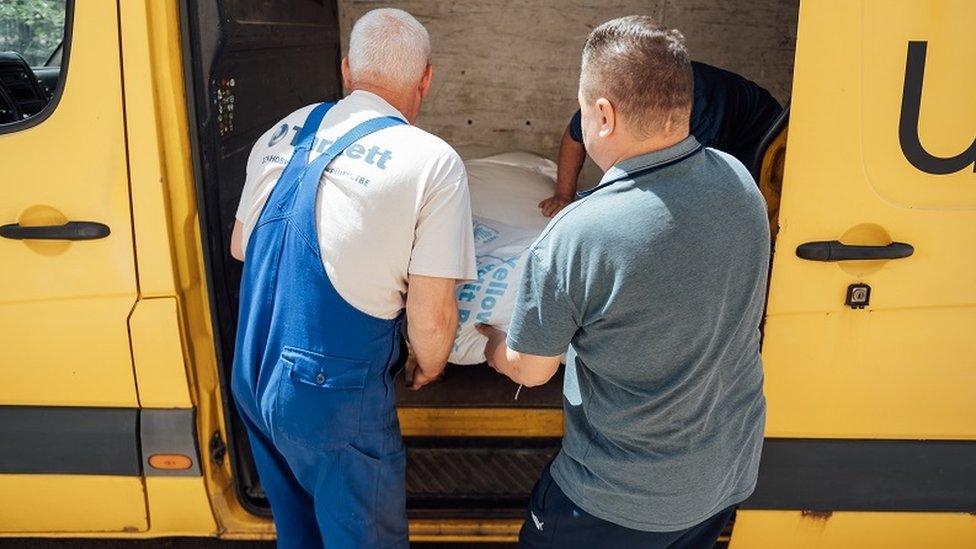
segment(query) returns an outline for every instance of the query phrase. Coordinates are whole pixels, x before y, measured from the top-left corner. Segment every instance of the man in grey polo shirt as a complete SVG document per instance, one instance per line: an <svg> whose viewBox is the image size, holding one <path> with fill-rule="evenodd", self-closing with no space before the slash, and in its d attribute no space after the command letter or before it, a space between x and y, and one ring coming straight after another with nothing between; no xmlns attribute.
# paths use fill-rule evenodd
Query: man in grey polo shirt
<svg viewBox="0 0 976 549"><path fill-rule="evenodd" d="M565 433L562 449L536 486L520 537L522 547L712 547L736 505L750 495L756 483L765 419L759 326L763 310L770 246L765 204L746 168L732 156L700 145L688 132L692 95L692 71L681 33L658 26L648 17L633 16L610 21L593 30L584 47L579 97L587 152L607 172L597 187L559 213L531 248L509 334L485 326L479 327L489 338L485 356L496 370L527 386L546 383L558 369L559 357L571 345L565 379Z"/></svg>

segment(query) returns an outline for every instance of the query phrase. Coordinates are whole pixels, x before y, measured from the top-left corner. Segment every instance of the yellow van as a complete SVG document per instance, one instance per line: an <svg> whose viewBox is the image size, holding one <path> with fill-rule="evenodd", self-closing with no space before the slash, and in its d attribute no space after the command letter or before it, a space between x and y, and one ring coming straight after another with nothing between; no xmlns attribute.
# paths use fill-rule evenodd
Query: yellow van
<svg viewBox="0 0 976 549"><path fill-rule="evenodd" d="M23 51L0 52L0 536L120 537L213 536L231 539L267 539L275 532L226 383L232 358L240 265L230 259L228 243L247 153L256 137L296 106L339 97L339 5L328 0L299 0L280 4L247 0L51 0L0 5L0 31L54 28ZM757 150L753 169L770 206L770 220L777 233L764 333L768 427L758 490L740 509L726 539L732 548L837 547L976 547L976 75L975 4L966 0L803 0L799 8L790 107ZM407 480L411 538L416 541L513 541L527 495L561 437L560 387L555 383L512 400L512 389L485 368L449 368L445 380L419 393L401 395L400 416L409 451ZM708 18L744 2L701 3ZM477 9L479 2L456 2L451 9ZM526 35L524 48L545 47Z"/></svg>

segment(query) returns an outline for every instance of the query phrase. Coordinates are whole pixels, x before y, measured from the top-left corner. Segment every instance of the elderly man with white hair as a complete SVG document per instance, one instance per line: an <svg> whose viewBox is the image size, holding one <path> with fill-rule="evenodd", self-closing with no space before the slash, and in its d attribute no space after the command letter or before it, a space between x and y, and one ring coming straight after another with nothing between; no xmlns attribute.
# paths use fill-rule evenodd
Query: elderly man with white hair
<svg viewBox="0 0 976 549"><path fill-rule="evenodd" d="M431 85L430 43L425 27L403 10L379 9L365 14L354 26L342 72L348 96L335 104L312 104L289 115L260 137L252 150L232 241L232 255L244 261L232 389L247 430L258 472L272 508L280 547L404 547L408 544L405 505L405 455L396 414L394 377L405 361L404 323L417 361L413 387L418 389L440 374L445 365L457 325L455 282L476 277L469 197L465 170L457 153L443 141L413 125Z"/></svg>

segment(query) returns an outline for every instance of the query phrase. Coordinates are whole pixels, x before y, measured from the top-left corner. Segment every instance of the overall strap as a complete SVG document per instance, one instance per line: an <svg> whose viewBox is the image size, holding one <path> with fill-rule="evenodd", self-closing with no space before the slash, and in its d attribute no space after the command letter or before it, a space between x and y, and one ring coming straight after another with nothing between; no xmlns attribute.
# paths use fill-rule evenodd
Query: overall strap
<svg viewBox="0 0 976 549"><path fill-rule="evenodd" d="M315 136L325 115L335 103L320 103L310 112L297 137L296 149L310 150L314 144Z"/></svg>
<svg viewBox="0 0 976 549"><path fill-rule="evenodd" d="M386 116L368 120L358 125L340 137L313 161L309 163L299 179L293 211L296 215L297 220L305 229L306 234L311 237L317 234L316 202L321 176L330 163L346 149L357 141L371 134L386 128L406 123L401 118Z"/></svg>
<svg viewBox="0 0 976 549"><path fill-rule="evenodd" d="M314 107L307 117L296 137L296 144L293 150L292 155L285 169L279 177L259 217L258 225L267 220L279 217L291 207L298 186L300 182L300 176L308 166L309 152L314 145L316 133L326 113L333 107L336 103L320 103Z"/></svg>

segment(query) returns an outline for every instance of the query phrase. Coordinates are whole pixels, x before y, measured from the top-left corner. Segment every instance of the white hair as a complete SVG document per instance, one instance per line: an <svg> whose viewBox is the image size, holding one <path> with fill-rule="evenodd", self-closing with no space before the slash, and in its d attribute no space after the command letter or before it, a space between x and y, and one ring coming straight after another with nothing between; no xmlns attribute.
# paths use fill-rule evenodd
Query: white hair
<svg viewBox="0 0 976 549"><path fill-rule="evenodd" d="M382 8L368 11L356 21L350 35L348 58L351 81L355 83L369 83L386 86L399 91L416 86L421 80L429 62L430 44L428 32L422 24L404 10L392 8Z"/></svg>

